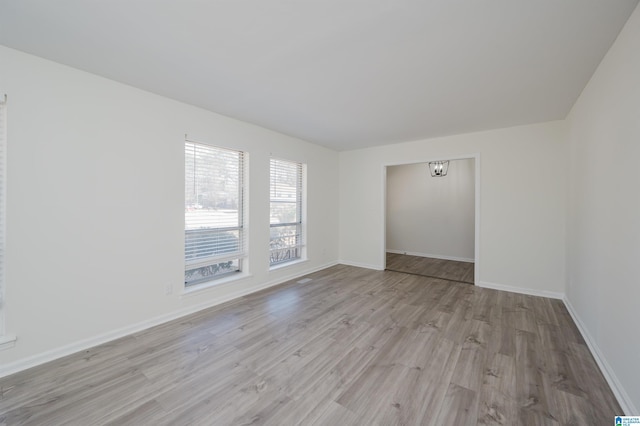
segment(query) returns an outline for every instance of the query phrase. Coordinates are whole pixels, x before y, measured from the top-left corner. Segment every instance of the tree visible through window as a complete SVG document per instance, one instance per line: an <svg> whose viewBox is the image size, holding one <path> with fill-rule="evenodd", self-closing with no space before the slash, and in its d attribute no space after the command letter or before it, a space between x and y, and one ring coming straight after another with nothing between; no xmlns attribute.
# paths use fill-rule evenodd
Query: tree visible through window
<svg viewBox="0 0 640 426"><path fill-rule="evenodd" d="M207 281L241 271L244 255L244 245L243 194L244 156L242 152L185 141L185 285L187 286Z"/></svg>
<svg viewBox="0 0 640 426"><path fill-rule="evenodd" d="M303 221L302 216L303 164L275 159L271 159L270 170L270 265L276 265L302 258L303 240Z"/></svg>

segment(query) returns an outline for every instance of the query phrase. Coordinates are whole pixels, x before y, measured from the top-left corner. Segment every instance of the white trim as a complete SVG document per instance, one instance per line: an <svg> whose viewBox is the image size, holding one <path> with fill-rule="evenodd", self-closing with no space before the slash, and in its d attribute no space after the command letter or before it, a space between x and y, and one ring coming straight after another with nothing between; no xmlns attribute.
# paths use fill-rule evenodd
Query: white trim
<svg viewBox="0 0 640 426"><path fill-rule="evenodd" d="M216 157L223 155L237 156L238 166L238 222L236 226L225 226L216 219L212 226L208 225L204 227L200 226L195 229L187 229L186 210L184 218L184 255L185 275L184 288L188 287L186 280L186 272L208 266L237 259L239 267L239 272L246 274L243 262L248 259L248 225L247 200L249 196L249 154L244 151L217 145L189 140L185 133L184 148L184 181L189 182L189 169L193 169L192 177L195 179L202 172L201 168L209 171L211 167L223 167L218 158L211 164L201 167L196 167L195 158L198 151L205 150ZM188 243L188 234L196 234L203 231L215 232L226 231L238 231L238 242L239 248L237 252L208 256L203 258L187 259ZM217 276L213 276L210 280L204 281L206 283L219 279L224 280L227 273ZM190 152L193 153L194 162L193 166L186 167ZM202 240L195 244L195 248L203 246ZM186 149L192 144L192 151ZM206 244L211 244L211 241L204 240ZM198 286L202 282L192 284ZM187 194L185 189L185 203ZM200 203L199 198L195 202ZM229 165L225 164L224 169Z"/></svg>
<svg viewBox="0 0 640 426"><path fill-rule="evenodd" d="M195 293L199 293L208 289L220 286L225 284L232 283L252 277L253 275L247 272L240 271L242 272L232 273L227 276L222 276L218 278L213 278L212 280L203 282L198 284L194 284L189 286L182 286L183 290L181 296L186 296L191 295Z"/></svg>
<svg viewBox="0 0 640 426"><path fill-rule="evenodd" d="M630 415L636 415L640 412L631 399L618 379L616 375L597 345L595 339L591 336L583 322L570 302L565 295L563 301L573 320L585 341L589 349L613 393L625 414Z"/></svg>
<svg viewBox="0 0 640 426"><path fill-rule="evenodd" d="M7 364L0 366L0 378L58 359L129 335L197 312L232 300L315 272L336 265L338 262L331 262L296 274L292 274L262 283L251 288L239 291L211 300L133 324L95 336L69 344Z"/></svg>
<svg viewBox="0 0 640 426"><path fill-rule="evenodd" d="M475 188L475 202L474 209L475 213L474 236L475 241L474 252L474 279L477 286L480 282L480 240L481 236L480 231L481 227L480 200L481 195L480 153L473 154L455 155L438 158L429 157L402 162L382 163L382 209L383 214L382 223L382 246L380 251L382 254L382 270L386 269L386 226L387 214L386 210L387 194L387 167L400 165L422 163L427 163L431 161L438 161L472 159L474 160L475 178L474 182ZM341 261L340 263L349 264ZM376 266L374 269L380 269Z"/></svg>
<svg viewBox="0 0 640 426"><path fill-rule="evenodd" d="M6 204L7 194L7 162L8 140L7 103L8 101L6 92L0 90L0 120L3 124L0 128L0 227L0 325L0 349L6 349L13 346L15 341L15 336L5 335L6 331L6 288L7 284L6 279L6 259L7 249L6 244L7 228L6 224L7 214Z"/></svg>
<svg viewBox="0 0 640 426"><path fill-rule="evenodd" d="M270 231L274 228L285 226L299 226L298 244L281 248L274 249L270 247L269 252L270 269L276 269L284 264L293 264L294 262L306 260L307 218L306 214L307 206L307 164L299 161L292 161L275 157L271 154L269 162L269 199L270 221ZM295 167L296 177L296 200L295 204L298 218L298 222L282 223L272 223L272 204L280 202L276 198L271 198L277 194L277 189L282 184L275 176L285 171L287 167ZM293 259L272 263L272 258L273 254L283 250L291 249L297 247L300 249L299 256Z"/></svg>
<svg viewBox="0 0 640 426"><path fill-rule="evenodd" d="M380 267L380 265L375 265L363 263L348 261L341 260L337 263L344 265L357 267L375 270L382 271L384 270L384 267Z"/></svg>
<svg viewBox="0 0 640 426"><path fill-rule="evenodd" d="M387 249L386 253L401 254L430 258L431 258L456 261L472 263L475 261L471 258L465 258L450 256L442 255L430 254L415 252L396 250Z"/></svg>
<svg viewBox="0 0 640 426"><path fill-rule="evenodd" d="M554 299L558 299L562 300L565 296L564 293L551 291L519 287L512 286L501 284L492 283L483 281L476 281L476 284L478 287L510 292Z"/></svg>
<svg viewBox="0 0 640 426"><path fill-rule="evenodd" d="M474 244L475 242L474 253L475 258L474 261L474 284L480 281L480 242L481 234L480 236L481 224L480 204L481 194L481 176L480 172L481 170L480 153L476 153L473 157L474 158L475 180L475 205Z"/></svg>
<svg viewBox="0 0 640 426"><path fill-rule="evenodd" d="M381 208L382 216L382 244L383 250L381 260L382 270L386 270L386 256L387 238L386 240L387 232L387 189L388 179L387 175L388 165L384 164L382 166L381 186L382 188L382 198L381 196L382 204Z"/></svg>

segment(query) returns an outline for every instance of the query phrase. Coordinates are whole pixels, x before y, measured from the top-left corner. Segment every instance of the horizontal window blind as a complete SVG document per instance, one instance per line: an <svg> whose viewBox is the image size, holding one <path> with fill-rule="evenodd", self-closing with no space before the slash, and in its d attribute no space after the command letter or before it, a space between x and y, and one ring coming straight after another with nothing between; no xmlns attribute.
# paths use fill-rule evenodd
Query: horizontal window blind
<svg viewBox="0 0 640 426"><path fill-rule="evenodd" d="M243 178L244 174L244 156L243 152L185 141L185 284L190 285L209 280L241 270L242 259L245 255L244 250L244 216L243 212L244 200Z"/></svg>
<svg viewBox="0 0 640 426"><path fill-rule="evenodd" d="M270 166L270 265L275 265L295 260L302 257L302 249L304 245L302 218L303 164L271 158Z"/></svg>

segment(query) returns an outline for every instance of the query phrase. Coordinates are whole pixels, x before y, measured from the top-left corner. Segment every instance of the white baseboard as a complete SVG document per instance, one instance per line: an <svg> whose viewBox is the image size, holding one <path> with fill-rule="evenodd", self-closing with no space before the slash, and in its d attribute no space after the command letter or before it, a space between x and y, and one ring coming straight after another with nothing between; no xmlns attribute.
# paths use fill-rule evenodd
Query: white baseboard
<svg viewBox="0 0 640 426"><path fill-rule="evenodd" d="M338 262L331 262L326 264L297 273L278 278L241 291L231 293L215 299L209 300L203 303L191 306L117 329L69 344L7 364L0 366L0 378L82 351L106 343L182 317L229 301L312 273L338 264Z"/></svg>
<svg viewBox="0 0 640 426"><path fill-rule="evenodd" d="M375 265L356 262L341 260L337 262L344 265L357 267L376 270L381 271L385 269L379 265Z"/></svg>
<svg viewBox="0 0 640 426"><path fill-rule="evenodd" d="M457 261L473 263L476 261L474 259L468 258L450 256L431 254L415 252L396 250L387 249L386 252L396 254L405 254L407 255L423 257L439 259Z"/></svg>
<svg viewBox="0 0 640 426"><path fill-rule="evenodd" d="M535 289L518 287L492 283L483 281L476 281L476 286L486 288L497 290L506 291L516 293L549 298L558 299L564 299L564 294L559 292L555 292L544 290Z"/></svg>
<svg viewBox="0 0 640 426"><path fill-rule="evenodd" d="M577 312L568 299L564 296L563 301L586 343L607 382L612 390L625 415L636 415L640 413L638 409L634 404L618 379L616 375L585 326Z"/></svg>
<svg viewBox="0 0 640 426"><path fill-rule="evenodd" d="M475 285L481 287L524 294L536 296L547 297L562 300L584 339L589 349L600 369L608 384L625 414L630 415L635 415L640 412L635 406L620 382L592 337L587 330L583 322L565 295L561 293L516 287L490 283L486 282L479 282Z"/></svg>

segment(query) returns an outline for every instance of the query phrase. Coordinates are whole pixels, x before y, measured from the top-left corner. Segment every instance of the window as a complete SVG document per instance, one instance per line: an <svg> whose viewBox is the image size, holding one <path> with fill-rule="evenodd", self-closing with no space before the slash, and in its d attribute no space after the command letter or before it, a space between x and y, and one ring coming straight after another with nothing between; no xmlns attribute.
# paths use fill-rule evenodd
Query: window
<svg viewBox="0 0 640 426"><path fill-rule="evenodd" d="M302 205L303 195L303 164L281 160L271 159L270 168L270 265L274 266L302 258L302 252L304 245Z"/></svg>
<svg viewBox="0 0 640 426"><path fill-rule="evenodd" d="M244 251L245 225L243 206L244 202L244 152L237 151L186 141L185 150L185 287L237 273L242 270L242 262L245 255Z"/></svg>

